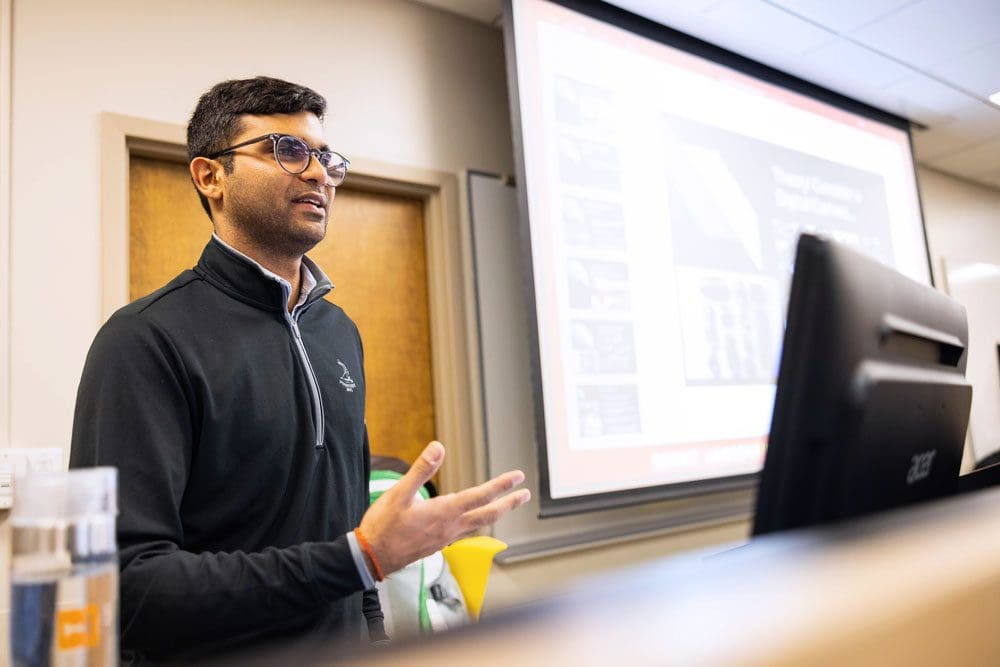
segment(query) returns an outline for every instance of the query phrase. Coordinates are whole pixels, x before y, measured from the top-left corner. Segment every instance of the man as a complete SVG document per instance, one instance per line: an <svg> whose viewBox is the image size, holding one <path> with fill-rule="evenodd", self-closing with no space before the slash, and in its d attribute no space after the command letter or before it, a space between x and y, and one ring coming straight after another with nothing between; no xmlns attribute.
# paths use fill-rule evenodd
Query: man
<svg viewBox="0 0 1000 667"><path fill-rule="evenodd" d="M215 231L196 267L114 314L99 332L88 355L78 393L70 466L115 465L119 470L120 503L121 645L125 662L164 659L184 660L231 648L291 637L384 638L374 581L495 520L530 497L526 490L506 494L524 478L514 470L473 489L413 504L415 491L439 469L445 450L431 442L400 483L368 509L369 446L364 418L365 390L361 342L356 327L343 311L322 298L333 285L304 254L325 237L330 206L349 163L326 145L322 124L326 101L311 89L275 79L259 78L219 83L201 97L188 126L190 174Z"/></svg>

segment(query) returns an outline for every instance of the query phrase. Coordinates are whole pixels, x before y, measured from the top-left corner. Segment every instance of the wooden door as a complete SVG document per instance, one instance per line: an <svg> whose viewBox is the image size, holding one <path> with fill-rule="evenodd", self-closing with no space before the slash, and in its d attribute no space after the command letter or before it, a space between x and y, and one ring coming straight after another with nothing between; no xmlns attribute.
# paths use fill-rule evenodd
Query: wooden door
<svg viewBox="0 0 1000 667"><path fill-rule="evenodd" d="M367 390L367 419L373 454L398 457L410 464L435 433L423 204L419 199L341 188L337 190L326 238L309 253L337 287L326 297L341 307L356 321L364 343ZM195 263L211 235L211 224L200 205L185 163L134 156L130 160L130 288L130 300L149 294Z"/></svg>

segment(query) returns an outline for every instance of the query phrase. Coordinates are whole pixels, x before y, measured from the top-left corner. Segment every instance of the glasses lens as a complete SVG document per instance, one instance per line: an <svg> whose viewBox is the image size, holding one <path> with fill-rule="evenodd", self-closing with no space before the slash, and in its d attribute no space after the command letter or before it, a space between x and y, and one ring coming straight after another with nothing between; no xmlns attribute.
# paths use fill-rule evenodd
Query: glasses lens
<svg viewBox="0 0 1000 667"><path fill-rule="evenodd" d="M343 182L346 176L348 165L348 160L334 151L320 152L320 161L326 169L331 180L331 185L338 186Z"/></svg>
<svg viewBox="0 0 1000 667"><path fill-rule="evenodd" d="M292 136L285 135L280 137L275 145L275 155L280 165L287 171L294 173L301 173L307 168L310 157L309 147L301 140Z"/></svg>

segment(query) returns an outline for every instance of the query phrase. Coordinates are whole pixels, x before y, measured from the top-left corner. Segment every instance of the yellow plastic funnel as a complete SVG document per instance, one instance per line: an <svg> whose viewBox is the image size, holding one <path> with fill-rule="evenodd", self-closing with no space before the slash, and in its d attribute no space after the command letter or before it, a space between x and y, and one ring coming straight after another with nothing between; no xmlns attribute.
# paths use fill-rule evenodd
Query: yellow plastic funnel
<svg viewBox="0 0 1000 667"><path fill-rule="evenodd" d="M452 574L455 578L463 595L471 617L474 621L478 620L481 610L487 582L494 556L507 548L507 544L490 536L475 536L458 540L443 549L442 552L447 561Z"/></svg>

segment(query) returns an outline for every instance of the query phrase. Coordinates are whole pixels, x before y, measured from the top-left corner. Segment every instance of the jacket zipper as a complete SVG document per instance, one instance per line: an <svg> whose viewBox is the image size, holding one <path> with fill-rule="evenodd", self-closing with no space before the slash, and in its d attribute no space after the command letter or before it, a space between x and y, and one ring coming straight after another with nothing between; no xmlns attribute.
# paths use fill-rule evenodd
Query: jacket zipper
<svg viewBox="0 0 1000 667"><path fill-rule="evenodd" d="M316 426L316 436L315 449L322 449L324 445L324 439L325 421L318 383L315 374L304 345L296 318L289 316L288 320L290 324L300 358L305 368L313 404L313 415Z"/></svg>

